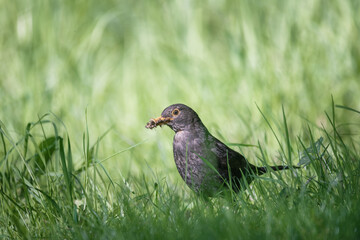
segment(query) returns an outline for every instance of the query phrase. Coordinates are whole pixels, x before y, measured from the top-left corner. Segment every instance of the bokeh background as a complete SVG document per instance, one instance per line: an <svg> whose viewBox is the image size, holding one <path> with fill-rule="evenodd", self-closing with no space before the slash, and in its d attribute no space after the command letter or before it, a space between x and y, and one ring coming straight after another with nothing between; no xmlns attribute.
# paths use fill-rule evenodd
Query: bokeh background
<svg viewBox="0 0 360 240"><path fill-rule="evenodd" d="M113 179L122 176L149 174L153 172L162 177L176 180L178 176L172 158L172 131L167 128L151 131L143 128L150 118L159 116L165 107L174 103L184 103L195 109L213 134L225 142L250 144L265 143L270 154L276 156L276 142L258 108L268 117L279 133L284 131L282 121L282 105L285 111L292 139L301 136L307 124L318 126L326 124L324 112L331 110L331 95L338 104L360 109L360 2L356 0L253 1L247 0L232 1L220 0L196 1L183 0L173 1L147 0L131 1L122 0L104 1L81 0L47 1L8 1L2 0L0 7L0 118L14 140L24 135L26 124L49 112L53 113L67 126L60 131L68 134L72 142L75 165L83 160L83 135L88 129L91 143L95 143L102 134L111 129L99 144L98 159L104 159L137 143L141 144L103 162ZM338 119L348 122L356 122L347 111L340 110L336 111ZM251 162L257 161L253 148L241 148ZM351 128L345 127L344 131L352 135Z"/></svg>

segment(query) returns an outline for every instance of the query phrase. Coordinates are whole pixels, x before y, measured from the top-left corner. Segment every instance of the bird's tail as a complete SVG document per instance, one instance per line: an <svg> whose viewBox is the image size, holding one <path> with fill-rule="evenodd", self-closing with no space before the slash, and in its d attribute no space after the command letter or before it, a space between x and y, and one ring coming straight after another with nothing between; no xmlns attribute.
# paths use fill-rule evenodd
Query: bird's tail
<svg viewBox="0 0 360 240"><path fill-rule="evenodd" d="M258 170L259 175L265 174L265 173L269 172L269 168L270 168L274 171L277 171L289 169L291 168L288 166L279 165L277 166L261 167L257 167L257 172ZM292 166L292 168L301 168L298 166Z"/></svg>

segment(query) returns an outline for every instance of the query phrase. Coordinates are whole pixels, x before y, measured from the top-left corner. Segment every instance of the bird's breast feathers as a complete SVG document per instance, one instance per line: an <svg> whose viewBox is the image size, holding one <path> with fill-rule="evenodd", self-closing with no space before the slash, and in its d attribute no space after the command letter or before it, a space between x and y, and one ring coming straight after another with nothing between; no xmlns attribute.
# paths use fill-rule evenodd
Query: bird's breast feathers
<svg viewBox="0 0 360 240"><path fill-rule="evenodd" d="M214 153L212 150L215 146L214 142L210 141L204 137L200 135L190 132L180 131L175 134L174 138L173 147L174 154L178 157L188 157L192 154L192 160L197 162L198 161L202 163L204 159L209 160L211 163L214 157Z"/></svg>

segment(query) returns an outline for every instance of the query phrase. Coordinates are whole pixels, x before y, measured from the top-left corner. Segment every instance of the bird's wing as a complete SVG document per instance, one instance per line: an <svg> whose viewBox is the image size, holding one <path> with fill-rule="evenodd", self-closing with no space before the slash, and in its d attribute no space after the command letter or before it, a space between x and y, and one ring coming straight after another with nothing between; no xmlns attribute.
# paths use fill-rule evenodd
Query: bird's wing
<svg viewBox="0 0 360 240"><path fill-rule="evenodd" d="M230 171L232 176L241 177L242 173L241 172L245 170L249 164L245 158L239 153L231 149L223 143L217 139L215 137L214 139L214 147L212 150L216 156L218 160L218 167L220 171L224 177L228 178L229 173L229 169Z"/></svg>

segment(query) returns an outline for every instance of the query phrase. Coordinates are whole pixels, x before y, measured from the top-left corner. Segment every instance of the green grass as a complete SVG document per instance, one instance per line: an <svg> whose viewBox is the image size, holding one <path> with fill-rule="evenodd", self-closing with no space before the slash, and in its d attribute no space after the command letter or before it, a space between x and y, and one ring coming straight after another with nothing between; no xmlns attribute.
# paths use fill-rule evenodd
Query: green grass
<svg viewBox="0 0 360 240"><path fill-rule="evenodd" d="M0 238L81 239L183 238L206 239L222 238L281 239L358 239L360 228L359 100L360 84L360 4L356 0L334 1L180 1L0 1L0 205ZM290 164L303 164L303 169L271 173L258 177L245 192L205 200L191 191L180 178L173 161L171 143L173 134L168 127L151 131L144 128L149 118L157 117L166 106L180 101L195 109L205 124L214 135L245 155L255 165Z"/></svg>
<svg viewBox="0 0 360 240"><path fill-rule="evenodd" d="M11 138L5 126L0 127L4 154L1 164L1 210L2 236L6 238L71 238L75 239L162 238L195 238L199 239L218 238L311 238L352 239L358 237L360 201L359 197L360 161L358 143L339 134L335 119L327 115L332 128L314 130L324 136L316 141L312 127L307 129L308 146L300 139L291 142L286 127L286 118L284 114L284 132L272 132L279 141L279 159L290 165L291 159L299 159L303 169L284 172L276 172L260 177L252 183L246 191L212 199L205 199L188 190L181 181L177 184L169 183L165 176L155 173L148 176L135 177L131 175L126 178L116 179L108 173L97 153L102 144L100 140L90 147L88 134L84 134L83 145L83 157L78 161L82 163L75 168L70 139L66 136L58 136L59 127L64 128L55 116L46 115L34 123L27 124L25 136L15 141ZM259 143L257 150L257 158L264 164L272 162L266 153L266 148Z"/></svg>

